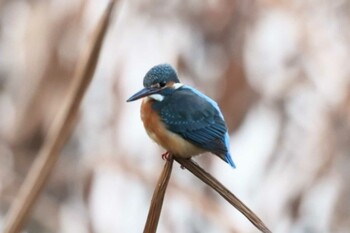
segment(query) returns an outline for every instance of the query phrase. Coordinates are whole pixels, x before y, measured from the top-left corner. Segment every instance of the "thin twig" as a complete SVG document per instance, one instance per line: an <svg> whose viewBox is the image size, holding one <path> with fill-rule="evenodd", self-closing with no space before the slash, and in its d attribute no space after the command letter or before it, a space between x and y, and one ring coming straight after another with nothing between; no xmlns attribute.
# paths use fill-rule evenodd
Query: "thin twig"
<svg viewBox="0 0 350 233"><path fill-rule="evenodd" d="M159 177L156 189L154 191L149 211L144 230L144 233L154 233L156 232L160 216L163 203L164 197L167 187L171 174L173 162L173 158L172 157L168 159L167 159L160 177Z"/></svg>
<svg viewBox="0 0 350 233"><path fill-rule="evenodd" d="M6 217L4 233L15 233L20 232L28 216L31 209L42 190L59 156L60 151L71 133L77 112L82 99L92 79L95 70L103 40L108 27L112 10L116 2L112 0L109 4L100 21L96 28L92 38L83 52L81 59L77 67L72 84L63 105L61 110L55 119L48 132L46 139L25 180L19 191L19 192Z"/></svg>
<svg viewBox="0 0 350 233"><path fill-rule="evenodd" d="M259 218L256 214L252 211L241 201L216 179L204 170L190 159L185 159L174 157L175 160L197 177L216 191L225 199L239 211L254 225L263 233L272 233L263 222Z"/></svg>

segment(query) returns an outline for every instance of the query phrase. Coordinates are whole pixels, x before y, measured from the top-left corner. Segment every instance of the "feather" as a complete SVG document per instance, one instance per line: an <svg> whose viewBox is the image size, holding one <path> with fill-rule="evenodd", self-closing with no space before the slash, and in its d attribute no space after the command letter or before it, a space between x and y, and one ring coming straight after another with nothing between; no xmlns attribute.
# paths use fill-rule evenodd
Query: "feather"
<svg viewBox="0 0 350 233"><path fill-rule="evenodd" d="M221 157L227 153L228 149L226 143L225 136L227 132L227 128L221 113L216 104L213 100L208 101L209 97L204 98L189 88L185 87L181 87L172 94L171 98L166 98L160 103L154 103L154 107L159 113L161 119L170 131L177 134L197 146L220 156Z"/></svg>

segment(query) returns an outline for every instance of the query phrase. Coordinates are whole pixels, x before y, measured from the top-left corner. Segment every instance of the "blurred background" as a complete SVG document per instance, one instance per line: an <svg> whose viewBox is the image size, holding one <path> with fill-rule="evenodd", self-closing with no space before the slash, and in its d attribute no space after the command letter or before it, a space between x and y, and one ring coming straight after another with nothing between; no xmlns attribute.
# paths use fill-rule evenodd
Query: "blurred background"
<svg viewBox="0 0 350 233"><path fill-rule="evenodd" d="M220 105L230 130L232 151L238 169L232 169L216 157L205 155L194 159L232 191L245 203L275 232L309 233L350 232L350 29L350 2L345 0L276 1L272 0L191 0L186 1L133 0L119 2L102 49L96 73L79 112L74 132L61 154L59 161L26 226L25 232L104 233L127 232L142 232L154 188L164 163L161 159L162 150L146 136L139 115L140 101L126 104L125 100L142 87L143 76L154 64L169 63L176 67L182 82L193 86L215 99ZM0 230L5 216L42 144L48 129L63 101L78 59L108 1L28 0L0 0ZM175 164L165 199L158 232L257 232L250 222L215 193L187 171Z"/></svg>

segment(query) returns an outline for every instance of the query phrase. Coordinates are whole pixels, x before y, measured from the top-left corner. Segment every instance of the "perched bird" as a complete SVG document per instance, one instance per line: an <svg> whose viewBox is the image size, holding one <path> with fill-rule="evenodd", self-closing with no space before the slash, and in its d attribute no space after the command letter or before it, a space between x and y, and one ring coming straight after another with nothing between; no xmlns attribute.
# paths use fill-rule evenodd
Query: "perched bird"
<svg viewBox="0 0 350 233"><path fill-rule="evenodd" d="M230 154L229 136L227 130L224 118L216 102L192 87L180 83L177 75L174 69L168 64L160 64L150 69L146 74L143 81L144 88L129 98L126 102L130 102L142 98L143 100L141 107L141 117L145 128L149 136L158 144L175 156L187 158L206 152L210 152L218 156L234 168L236 168Z"/></svg>

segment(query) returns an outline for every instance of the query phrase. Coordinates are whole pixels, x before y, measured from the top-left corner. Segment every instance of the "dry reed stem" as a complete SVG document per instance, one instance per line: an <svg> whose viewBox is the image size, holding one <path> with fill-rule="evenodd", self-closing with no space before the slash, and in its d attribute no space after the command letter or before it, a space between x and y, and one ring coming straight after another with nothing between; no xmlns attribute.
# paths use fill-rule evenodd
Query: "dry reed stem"
<svg viewBox="0 0 350 233"><path fill-rule="evenodd" d="M248 220L262 232L265 233L271 233L271 232L264 223L260 220L258 216L253 212L241 201L216 179L204 170L190 159L185 159L174 157L174 159L194 175L197 177L216 191L225 199L239 211L245 216L246 216Z"/></svg>
<svg viewBox="0 0 350 233"><path fill-rule="evenodd" d="M73 80L61 110L54 120L48 132L48 134L43 145L19 191L18 195L15 200L6 216L4 233L17 233L21 231L31 209L42 190L58 158L60 152L72 131L74 121L81 101L92 79L96 66L99 57L99 53L102 46L104 36L105 36L115 2L112 0L109 4L100 20L90 41L84 50L76 69Z"/></svg>
<svg viewBox="0 0 350 233"><path fill-rule="evenodd" d="M170 177L171 175L173 162L173 158L172 157L165 161L166 162L160 177L159 176L158 182L153 194L152 199L147 218L144 230L144 233L154 233L156 232L160 216L163 203L164 197Z"/></svg>

